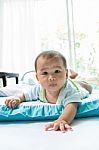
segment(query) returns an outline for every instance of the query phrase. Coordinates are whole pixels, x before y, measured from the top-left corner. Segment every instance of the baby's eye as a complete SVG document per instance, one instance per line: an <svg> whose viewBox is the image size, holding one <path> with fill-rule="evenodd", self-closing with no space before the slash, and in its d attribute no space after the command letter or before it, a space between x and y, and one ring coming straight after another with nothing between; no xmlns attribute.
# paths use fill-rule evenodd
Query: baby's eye
<svg viewBox="0 0 99 150"><path fill-rule="evenodd" d="M49 73L47 72L43 72L42 75L47 75Z"/></svg>
<svg viewBox="0 0 99 150"><path fill-rule="evenodd" d="M60 73L60 70L55 70L55 73Z"/></svg>

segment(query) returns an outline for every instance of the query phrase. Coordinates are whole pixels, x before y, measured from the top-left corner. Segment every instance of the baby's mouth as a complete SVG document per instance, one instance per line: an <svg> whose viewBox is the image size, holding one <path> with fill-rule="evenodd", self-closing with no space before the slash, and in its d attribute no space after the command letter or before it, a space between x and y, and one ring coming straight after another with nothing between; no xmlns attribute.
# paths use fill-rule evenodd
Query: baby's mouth
<svg viewBox="0 0 99 150"><path fill-rule="evenodd" d="M56 84L49 84L49 87L56 87L58 85Z"/></svg>

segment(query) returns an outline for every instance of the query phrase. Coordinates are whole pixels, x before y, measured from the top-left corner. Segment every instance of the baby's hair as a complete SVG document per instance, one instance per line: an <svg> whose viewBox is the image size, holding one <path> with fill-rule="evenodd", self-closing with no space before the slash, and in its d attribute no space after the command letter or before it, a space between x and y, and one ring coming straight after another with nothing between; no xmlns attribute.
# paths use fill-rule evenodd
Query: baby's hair
<svg viewBox="0 0 99 150"><path fill-rule="evenodd" d="M39 54L35 60L35 70L37 73L37 62L40 57L46 58L47 59L55 57L62 59L64 67L67 68L67 63L65 58L60 52L52 50L48 51L44 51Z"/></svg>

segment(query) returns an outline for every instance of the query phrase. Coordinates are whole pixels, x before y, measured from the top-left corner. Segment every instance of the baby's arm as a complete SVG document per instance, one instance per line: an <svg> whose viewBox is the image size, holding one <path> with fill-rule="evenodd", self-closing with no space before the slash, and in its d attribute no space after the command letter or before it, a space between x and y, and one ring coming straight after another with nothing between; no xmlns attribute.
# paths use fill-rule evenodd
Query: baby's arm
<svg viewBox="0 0 99 150"><path fill-rule="evenodd" d="M70 125L76 114L78 103L69 103L69 104L65 106L65 108L63 112L57 120L52 123L48 123L45 127L45 130L47 130L51 128L53 128L55 130L59 130L63 132L65 132L67 130L72 130L71 126Z"/></svg>
<svg viewBox="0 0 99 150"><path fill-rule="evenodd" d="M8 97L5 102L6 105L10 108L14 108L21 103L25 101L25 98L23 93L22 95L18 96L16 96Z"/></svg>

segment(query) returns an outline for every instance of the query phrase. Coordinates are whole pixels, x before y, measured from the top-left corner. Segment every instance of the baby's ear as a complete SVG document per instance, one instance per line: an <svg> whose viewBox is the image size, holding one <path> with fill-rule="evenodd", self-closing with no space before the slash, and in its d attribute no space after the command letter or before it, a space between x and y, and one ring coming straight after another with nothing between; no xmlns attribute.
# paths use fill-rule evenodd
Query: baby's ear
<svg viewBox="0 0 99 150"><path fill-rule="evenodd" d="M66 80L68 77L68 69L66 69Z"/></svg>
<svg viewBox="0 0 99 150"><path fill-rule="evenodd" d="M37 73L36 72L36 77L37 81L39 81Z"/></svg>
<svg viewBox="0 0 99 150"><path fill-rule="evenodd" d="M36 78L38 83L40 84L40 83L37 73L36 74Z"/></svg>

